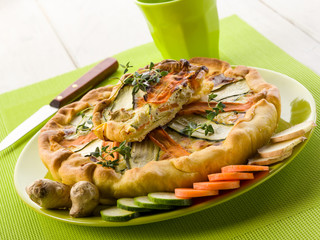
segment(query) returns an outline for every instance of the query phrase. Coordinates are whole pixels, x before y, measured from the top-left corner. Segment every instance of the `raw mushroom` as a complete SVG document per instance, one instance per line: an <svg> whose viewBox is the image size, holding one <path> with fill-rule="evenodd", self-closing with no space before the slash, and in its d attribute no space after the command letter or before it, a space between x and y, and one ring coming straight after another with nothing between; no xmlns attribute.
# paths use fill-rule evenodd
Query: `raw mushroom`
<svg viewBox="0 0 320 240"><path fill-rule="evenodd" d="M99 193L98 189L95 185L90 182L86 181L80 181L73 185L70 192L70 197L72 202L72 206L69 213L71 217L83 217L91 215L96 206L99 204Z"/></svg>
<svg viewBox="0 0 320 240"><path fill-rule="evenodd" d="M26 191L29 196L31 200L40 205L41 207L49 209L55 209L68 208L71 206L70 193L70 186L64 184L59 182L54 181L47 179L37 179L34 183L27 187L26 186Z"/></svg>

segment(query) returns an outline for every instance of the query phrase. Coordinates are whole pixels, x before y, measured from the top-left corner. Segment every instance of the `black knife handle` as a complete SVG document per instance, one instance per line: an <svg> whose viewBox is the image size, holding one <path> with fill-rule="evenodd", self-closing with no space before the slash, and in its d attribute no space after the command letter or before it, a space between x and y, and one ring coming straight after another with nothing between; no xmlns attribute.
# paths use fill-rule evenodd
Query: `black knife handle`
<svg viewBox="0 0 320 240"><path fill-rule="evenodd" d="M106 59L99 63L80 78L77 80L50 102L50 106L60 108L81 96L96 85L106 79L106 78L117 70L119 65L116 59L110 57Z"/></svg>

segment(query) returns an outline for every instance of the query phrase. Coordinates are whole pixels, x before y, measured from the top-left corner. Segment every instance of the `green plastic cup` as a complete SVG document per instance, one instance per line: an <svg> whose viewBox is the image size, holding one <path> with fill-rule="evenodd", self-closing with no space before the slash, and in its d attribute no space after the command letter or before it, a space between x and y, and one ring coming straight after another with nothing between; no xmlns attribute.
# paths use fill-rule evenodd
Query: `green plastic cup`
<svg viewBox="0 0 320 240"><path fill-rule="evenodd" d="M183 58L188 59L194 57L206 57L219 58L219 21L216 4L216 0L135 0L136 4L140 7L146 19L147 23L155 44L164 58L176 59L177 60Z"/></svg>

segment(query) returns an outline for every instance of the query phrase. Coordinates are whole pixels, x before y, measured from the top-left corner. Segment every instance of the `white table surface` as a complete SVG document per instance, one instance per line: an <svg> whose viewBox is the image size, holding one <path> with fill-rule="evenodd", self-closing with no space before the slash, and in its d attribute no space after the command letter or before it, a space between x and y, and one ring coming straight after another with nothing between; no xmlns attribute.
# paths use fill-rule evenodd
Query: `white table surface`
<svg viewBox="0 0 320 240"><path fill-rule="evenodd" d="M134 0L6 0L0 0L0 93L7 92L84 66L130 48L152 41L144 19L138 7L134 5ZM235 13L262 34L289 54L320 75L320 0L217 0L220 19Z"/></svg>

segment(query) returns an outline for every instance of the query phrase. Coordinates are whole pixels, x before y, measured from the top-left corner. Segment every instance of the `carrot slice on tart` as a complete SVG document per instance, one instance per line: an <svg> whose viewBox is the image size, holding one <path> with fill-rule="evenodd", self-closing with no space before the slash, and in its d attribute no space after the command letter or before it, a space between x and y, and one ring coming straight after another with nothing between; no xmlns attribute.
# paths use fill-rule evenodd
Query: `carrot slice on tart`
<svg viewBox="0 0 320 240"><path fill-rule="evenodd" d="M195 102L184 106L182 110L177 114L179 115L183 115L198 114L202 114L206 113L207 110L211 110L217 103L218 102L214 102L210 103L210 107L208 106L208 102L202 102L198 101L200 102ZM225 107L223 108L224 112L237 111L242 112L247 110L255 103L251 102L244 103L232 102L223 102L223 103Z"/></svg>
<svg viewBox="0 0 320 240"><path fill-rule="evenodd" d="M59 144L65 147L79 146L80 145L91 142L93 140L98 138L93 132L92 130L91 132L85 135L82 135L77 138L73 139L63 139Z"/></svg>
<svg viewBox="0 0 320 240"><path fill-rule="evenodd" d="M228 172L226 173L216 173L208 175L209 181L213 181L230 180L247 180L254 179L254 177L253 173Z"/></svg>
<svg viewBox="0 0 320 240"><path fill-rule="evenodd" d="M236 181L225 181L207 182L199 182L193 183L193 188L198 190L202 189L203 190L222 190L235 189L240 187L240 181L238 180L234 180Z"/></svg>
<svg viewBox="0 0 320 240"><path fill-rule="evenodd" d="M219 191L215 190L199 190L191 188L176 188L175 191L175 196L181 198L191 198L198 197L211 196L218 195L219 193Z"/></svg>
<svg viewBox="0 0 320 240"><path fill-rule="evenodd" d="M229 166L222 167L221 170L222 173L233 172L247 172L264 171L269 171L269 167L267 166L249 165L227 165Z"/></svg>
<svg viewBox="0 0 320 240"><path fill-rule="evenodd" d="M226 112L236 111L240 112L244 112L248 110L252 106L264 97L265 93L263 91L262 93L256 94L249 98L247 102L243 103L239 102L229 102L221 101L224 105L223 111ZM207 101L197 101L184 106L183 107L178 114L179 115L201 114L203 114L208 110L210 110L218 104L218 102L211 101L209 106Z"/></svg>
<svg viewBox="0 0 320 240"><path fill-rule="evenodd" d="M174 157L178 157L190 155L190 153L186 150L179 144L172 139L164 129L160 127L161 128L158 128L149 133L149 138L165 152L169 154L170 156Z"/></svg>
<svg viewBox="0 0 320 240"><path fill-rule="evenodd" d="M115 147L119 147L120 143L120 142L105 141L102 143L102 147L107 147L107 150L110 150ZM113 156L112 156L106 152L107 153L103 153L102 156L105 160L111 160L111 161L119 159L119 153L117 152L113 152Z"/></svg>

